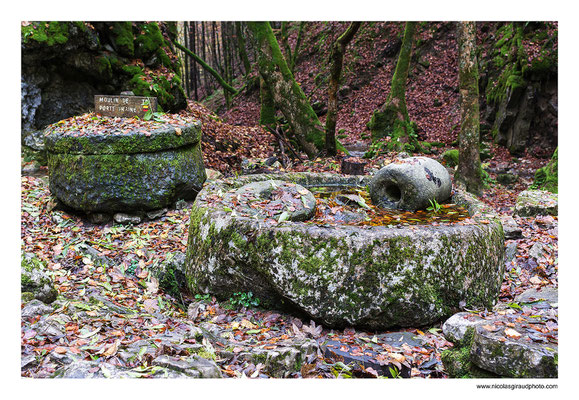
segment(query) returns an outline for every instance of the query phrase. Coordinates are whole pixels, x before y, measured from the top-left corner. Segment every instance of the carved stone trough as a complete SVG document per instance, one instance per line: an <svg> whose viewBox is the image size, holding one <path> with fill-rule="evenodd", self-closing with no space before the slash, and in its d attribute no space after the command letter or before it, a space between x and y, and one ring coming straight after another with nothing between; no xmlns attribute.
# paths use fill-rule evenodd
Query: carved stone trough
<svg viewBox="0 0 579 400"><path fill-rule="evenodd" d="M500 219L485 205L467 193L457 189L449 201L466 207L471 217L462 224L401 226L397 227L338 224L334 226L316 225L300 219L278 218L281 222L274 221L255 206L263 197L241 199L242 188L257 182L283 182L300 185L295 190L306 198L309 191L304 188L340 186L367 187L371 177L305 173L288 173L277 175L253 175L210 182L199 194L192 208L185 267L189 286L193 292L210 293L227 300L234 292L251 291L265 303L275 307L295 309L330 327L356 326L371 329L384 329L397 326L421 326L448 317L461 307L477 308L492 307L498 296L504 272L504 239ZM309 208L304 199L303 208Z"/></svg>

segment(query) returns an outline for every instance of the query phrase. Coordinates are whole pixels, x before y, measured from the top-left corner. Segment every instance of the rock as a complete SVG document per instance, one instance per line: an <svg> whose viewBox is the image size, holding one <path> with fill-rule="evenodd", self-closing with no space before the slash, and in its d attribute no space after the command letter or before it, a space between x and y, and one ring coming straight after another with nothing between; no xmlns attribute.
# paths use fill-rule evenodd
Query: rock
<svg viewBox="0 0 579 400"><path fill-rule="evenodd" d="M490 371L498 375L513 378L556 378L558 374L557 361L558 357L557 344L543 344L535 343L530 340L525 340L524 329L519 327L511 328L500 327L497 331L493 332L485 329L481 326L477 326L473 338L470 354L471 361L479 367L485 370ZM516 332L523 335L518 339L509 336L506 332Z"/></svg>
<svg viewBox="0 0 579 400"><path fill-rule="evenodd" d="M245 360L257 364L261 363L265 365L264 370L274 378L287 378L293 373L298 372L305 361L312 355L317 355L319 348L318 344L315 340L309 339L305 339L291 344L285 343L278 346L275 349L253 348L248 347L238 355L239 359Z"/></svg>
<svg viewBox="0 0 579 400"><path fill-rule="evenodd" d="M60 131L58 124L47 127L45 143L49 158L50 192L67 206L73 209L88 213L122 213L133 214L161 209L170 205L178 199L194 199L206 179L200 146L201 131L199 122L192 122L180 127L164 125L145 133L139 130L114 134L92 132L88 134L74 136L78 132ZM180 129L180 134L176 135L176 129Z"/></svg>
<svg viewBox="0 0 579 400"><path fill-rule="evenodd" d="M448 150L442 154L442 158L446 163L447 166L453 168L458 165L459 153L460 152L456 149L450 149L452 150Z"/></svg>
<svg viewBox="0 0 579 400"><path fill-rule="evenodd" d="M149 88L134 84L143 77L142 69L130 70L129 66L133 59L147 60L169 43L159 35L161 30L166 29L163 23L138 22L135 27L138 38L133 37L131 24L120 22L96 22L89 27L86 23L54 21L43 23L33 23L22 28L21 53L21 87L22 129L26 131L42 128L51 123L94 109L94 94L113 94L129 88L138 95L148 95ZM157 95L164 111L176 112L187 107L186 99L182 84L177 75L172 78L177 64L163 63L162 69L160 60L155 67L149 69L150 77L156 79L165 79L160 70L169 73L167 83L159 85ZM168 46L163 56L175 57ZM157 43L152 46L143 43ZM127 45L118 45L121 41Z"/></svg>
<svg viewBox="0 0 579 400"><path fill-rule="evenodd" d="M160 366L154 366L144 369L140 368L130 369L117 366L107 362L102 362L81 360L77 360L56 370L51 378L78 379L110 378L114 379L125 378L191 378L191 376L177 371Z"/></svg>
<svg viewBox="0 0 579 400"><path fill-rule="evenodd" d="M146 212L146 215L149 220L154 220L159 218L166 214L168 210L167 208L162 208L162 209Z"/></svg>
<svg viewBox="0 0 579 400"><path fill-rule="evenodd" d="M181 301L181 292L187 289L185 275L183 270L185 259L185 255L180 252L176 252L167 254L165 260L152 270L153 275L157 280L159 284L159 287L176 299Z"/></svg>
<svg viewBox="0 0 579 400"><path fill-rule="evenodd" d="M120 224L135 224L133 225L139 224L142 220L142 218L138 215L133 215L125 213L115 213L113 216L114 221Z"/></svg>
<svg viewBox="0 0 579 400"><path fill-rule="evenodd" d="M463 312L454 315L443 324L444 336L456 344L453 350L444 352L441 357L450 376L455 377L482 375L489 373L512 378L544 378L557 377L558 346L554 337L529 328L529 324L544 323L556 319L556 309L540 310L534 308L534 315L530 316L521 311L517 311L505 304L496 306L495 313L488 313L482 318L477 315ZM537 292L530 292L520 296L514 300L536 299ZM546 297L552 296L552 292L545 292ZM473 365L481 370L473 369ZM556 296L550 300L556 300Z"/></svg>
<svg viewBox="0 0 579 400"><path fill-rule="evenodd" d="M89 213L88 215L88 219L91 223L99 225L103 225L107 223L111 220L111 215L107 213Z"/></svg>
<svg viewBox="0 0 579 400"><path fill-rule="evenodd" d="M515 221L513 217L509 216L501 216L501 221L503 228L505 239L517 239L522 238L522 230Z"/></svg>
<svg viewBox="0 0 579 400"><path fill-rule="evenodd" d="M474 314L467 312L459 312L445 321L442 328L445 338L450 341L456 343L462 343L469 328L473 328L481 324L485 324L485 320Z"/></svg>
<svg viewBox="0 0 579 400"><path fill-rule="evenodd" d="M446 168L436 161L426 157L410 157L389 164L376 173L369 183L368 188L373 203L381 207L414 211L420 209L425 209L430 206L430 201L435 199L438 203L442 203L450 198L452 186L450 176Z"/></svg>
<svg viewBox="0 0 579 400"><path fill-rule="evenodd" d="M48 305L37 299L33 299L24 306L21 311L21 318L28 318L51 313L53 311L53 307Z"/></svg>
<svg viewBox="0 0 579 400"><path fill-rule="evenodd" d="M228 298L238 291L250 291L264 303L307 314L327 327L359 326L371 329L384 329L394 326L424 325L449 316L463 304L490 309L496 301L502 281L504 268L504 239L499 219L492 214L492 210L465 192L457 189L452 201L469 209L475 225L435 226L417 226L397 228L342 225L326 226L289 221L279 224L266 219L242 214L229 200L241 186L274 178L307 186L362 186L368 181L356 176L304 173L241 176L234 180L213 181L201 191L191 211L185 270L189 288L197 293L211 293L220 298ZM222 201L217 201L219 192L223 194Z"/></svg>
<svg viewBox="0 0 579 400"><path fill-rule="evenodd" d="M39 322L34 325L34 329L39 336L44 336L50 340L55 341L65 336L65 323L71 321L70 317L64 316L58 316L61 318L55 317L49 317L45 319L41 319ZM63 321L63 317L66 317Z"/></svg>
<svg viewBox="0 0 579 400"><path fill-rule="evenodd" d="M388 362L380 361L379 355L383 347L381 345L376 348L365 348L363 354L360 354L358 345L350 346L349 344L333 340L327 340L322 346L324 357L336 361L340 361L347 365L353 364L366 368L372 367L381 376L392 377L391 369L397 370L401 367ZM376 339L382 344L387 344L395 351L400 351L402 346L419 347L423 347L425 343L409 332L391 332L391 333L375 335ZM411 368L403 364L399 374L402 378L410 378L411 374Z"/></svg>
<svg viewBox="0 0 579 400"><path fill-rule="evenodd" d="M44 271L44 266L40 260L33 254L27 254L22 256L21 261L21 291L22 297L27 299L34 298L48 304L57 299L58 292L52 281Z"/></svg>
<svg viewBox="0 0 579 400"><path fill-rule="evenodd" d="M205 358L194 355L187 357L175 357L167 355L162 355L152 360L152 365L159 366L174 370L183 373L189 377L200 378L221 378L222 376L220 369L214 361L205 359Z"/></svg>
<svg viewBox="0 0 579 400"><path fill-rule="evenodd" d="M538 216L535 218L535 222L542 227L546 229L557 228L558 222L556 219L549 215L550 216Z"/></svg>
<svg viewBox="0 0 579 400"><path fill-rule="evenodd" d="M538 261L539 259L543 258L549 254L546 247L543 243L539 242L535 242L529 251L529 257L533 258Z"/></svg>
<svg viewBox="0 0 579 400"><path fill-rule="evenodd" d="M84 256L90 257L93 263L103 265L109 266L113 266L114 262L109 258L104 255L98 250L84 242L82 242L77 246L77 250Z"/></svg>
<svg viewBox="0 0 579 400"><path fill-rule="evenodd" d="M515 242L511 242L506 245L505 252L505 263L509 263L513 260L515 259L517 252L517 243Z"/></svg>
<svg viewBox="0 0 579 400"><path fill-rule="evenodd" d="M515 297L515 302L520 303L531 303L539 301L543 301L547 303L552 307L558 306L558 289L554 287L543 287L539 289L535 288L528 289Z"/></svg>
<svg viewBox="0 0 579 400"><path fill-rule="evenodd" d="M344 98L349 96L352 92L352 88L346 85L345 85L340 88L339 87L338 93L337 93L339 97L343 99Z"/></svg>
<svg viewBox="0 0 579 400"><path fill-rule="evenodd" d="M549 215L558 216L558 195L547 191L537 190L527 190L520 193L517 199L515 207L514 214L524 217L528 217L540 215Z"/></svg>
<svg viewBox="0 0 579 400"><path fill-rule="evenodd" d="M182 199L179 199L179 200L175 202L175 208L176 210L180 210L188 208L189 206L188 202Z"/></svg>
<svg viewBox="0 0 579 400"><path fill-rule="evenodd" d="M498 183L502 184L503 185L509 185L514 183L518 181L518 176L514 174L506 173L502 173L504 174L498 174L496 179Z"/></svg>

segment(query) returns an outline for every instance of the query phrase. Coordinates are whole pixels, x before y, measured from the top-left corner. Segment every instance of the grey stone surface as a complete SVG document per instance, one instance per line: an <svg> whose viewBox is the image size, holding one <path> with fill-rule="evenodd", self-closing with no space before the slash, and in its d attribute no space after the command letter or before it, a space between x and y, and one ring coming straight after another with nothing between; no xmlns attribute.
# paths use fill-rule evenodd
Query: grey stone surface
<svg viewBox="0 0 579 400"><path fill-rule="evenodd" d="M44 303L38 299L34 299L25 304L25 305L21 310L21 318L28 318L51 313L53 311L53 307Z"/></svg>
<svg viewBox="0 0 579 400"><path fill-rule="evenodd" d="M122 213L117 213L113 215L113 217L114 221L120 224L139 224L142 220L141 216L132 214Z"/></svg>
<svg viewBox="0 0 579 400"><path fill-rule="evenodd" d="M515 259L516 258L517 250L517 243L513 241L507 244L505 250L505 262L508 263Z"/></svg>
<svg viewBox="0 0 579 400"><path fill-rule="evenodd" d="M558 195L547 191L539 190L527 190L520 193L517 199L514 212L517 215L524 217L528 217L540 215L558 215Z"/></svg>
<svg viewBox="0 0 579 400"><path fill-rule="evenodd" d="M551 306L558 306L558 289L554 287L543 287L539 289L535 288L528 289L515 297L515 302L520 303L530 303L538 301L543 301L547 302Z"/></svg>
<svg viewBox="0 0 579 400"><path fill-rule="evenodd" d="M529 251L529 257L531 257L535 259L536 260L543 258L549 254L548 250L546 245L540 242L535 242Z"/></svg>
<svg viewBox="0 0 579 400"><path fill-rule="evenodd" d="M518 225L514 218L510 216L504 216L500 218L502 223L505 239L518 239L522 237L522 229Z"/></svg>
<svg viewBox="0 0 579 400"><path fill-rule="evenodd" d="M34 255L27 254L22 256L21 261L21 292L23 299L30 299L34 298L46 303L50 303L57 299L58 292L51 279L44 270L44 267L41 261Z"/></svg>
<svg viewBox="0 0 579 400"><path fill-rule="evenodd" d="M289 221L279 224L226 210L233 208L224 195L220 199L218 194L234 193L236 189L248 183L275 178L284 179L305 186L347 185L365 180L326 174L297 173L281 175L249 176L209 183L200 194L191 212L187 255L185 268L188 284L193 285L198 292L211 293L226 299L236 292L251 290L257 298L282 307L292 305L328 327L356 326L381 329L390 327L423 325L449 316L463 304L490 308L496 302L504 268L504 240L499 220L488 207L462 191L457 191L453 201L466 207L473 216L474 225L428 226L389 228L385 226L363 227L343 225L328 227Z"/></svg>
<svg viewBox="0 0 579 400"><path fill-rule="evenodd" d="M369 183L368 187L373 203L381 207L414 211L420 209L426 209L430 204L430 200L435 200L439 203L446 201L451 196L452 183L448 172L445 167L436 160L425 157L412 157L392 162L376 173Z"/></svg>
<svg viewBox="0 0 579 400"><path fill-rule="evenodd" d="M209 378L221 378L222 376L220 369L214 361L210 360L194 355L187 357L176 357L165 355L161 355L153 360L152 364L158 366L164 367L184 373L190 377Z"/></svg>
<svg viewBox="0 0 579 400"><path fill-rule="evenodd" d="M201 133L198 124L194 123L181 127L182 135L175 135L175 127L166 127L158 132L130 132L126 134L104 134L94 133L76 136L70 132L58 132L56 128L47 128L46 145L49 157L48 164L50 183L50 191L67 206L73 209L89 213L127 213L158 210L168 206L179 199L193 199L201 188L206 178L199 141Z"/></svg>
<svg viewBox="0 0 579 400"><path fill-rule="evenodd" d="M535 343L529 340L525 340L525 334L519 339L512 338L505 334L505 326L494 332L486 330L481 326L477 326L473 339L470 355L471 361L479 367L505 377L518 378L556 378L558 374L557 361L558 354L557 345ZM517 332L524 332L520 327Z"/></svg>
<svg viewBox="0 0 579 400"><path fill-rule="evenodd" d="M472 328L485 323L485 320L469 312L460 312L455 314L445 321L442 328L443 329L443 333L447 340L456 343L460 343L464 338L468 328Z"/></svg>

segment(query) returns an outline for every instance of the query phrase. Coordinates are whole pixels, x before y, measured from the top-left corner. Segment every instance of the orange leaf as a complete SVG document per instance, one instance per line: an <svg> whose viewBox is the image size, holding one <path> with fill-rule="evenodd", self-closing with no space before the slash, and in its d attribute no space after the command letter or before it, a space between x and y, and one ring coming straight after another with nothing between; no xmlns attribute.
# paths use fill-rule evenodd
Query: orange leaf
<svg viewBox="0 0 579 400"><path fill-rule="evenodd" d="M506 328L504 332L506 336L507 336L514 339L519 339L521 336L521 334L515 330L511 328Z"/></svg>

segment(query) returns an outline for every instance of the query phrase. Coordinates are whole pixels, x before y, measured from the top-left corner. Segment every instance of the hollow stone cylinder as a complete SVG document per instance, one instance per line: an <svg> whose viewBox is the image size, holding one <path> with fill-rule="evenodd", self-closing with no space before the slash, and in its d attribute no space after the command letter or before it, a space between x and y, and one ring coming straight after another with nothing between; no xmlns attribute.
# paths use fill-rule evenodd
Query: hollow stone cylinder
<svg viewBox="0 0 579 400"><path fill-rule="evenodd" d="M395 161L378 171L368 184L369 193L374 204L381 207L413 211L428 208L431 200L435 200L439 203L446 201L451 195L452 184L450 176L445 167L433 159L425 157L411 157Z"/></svg>

